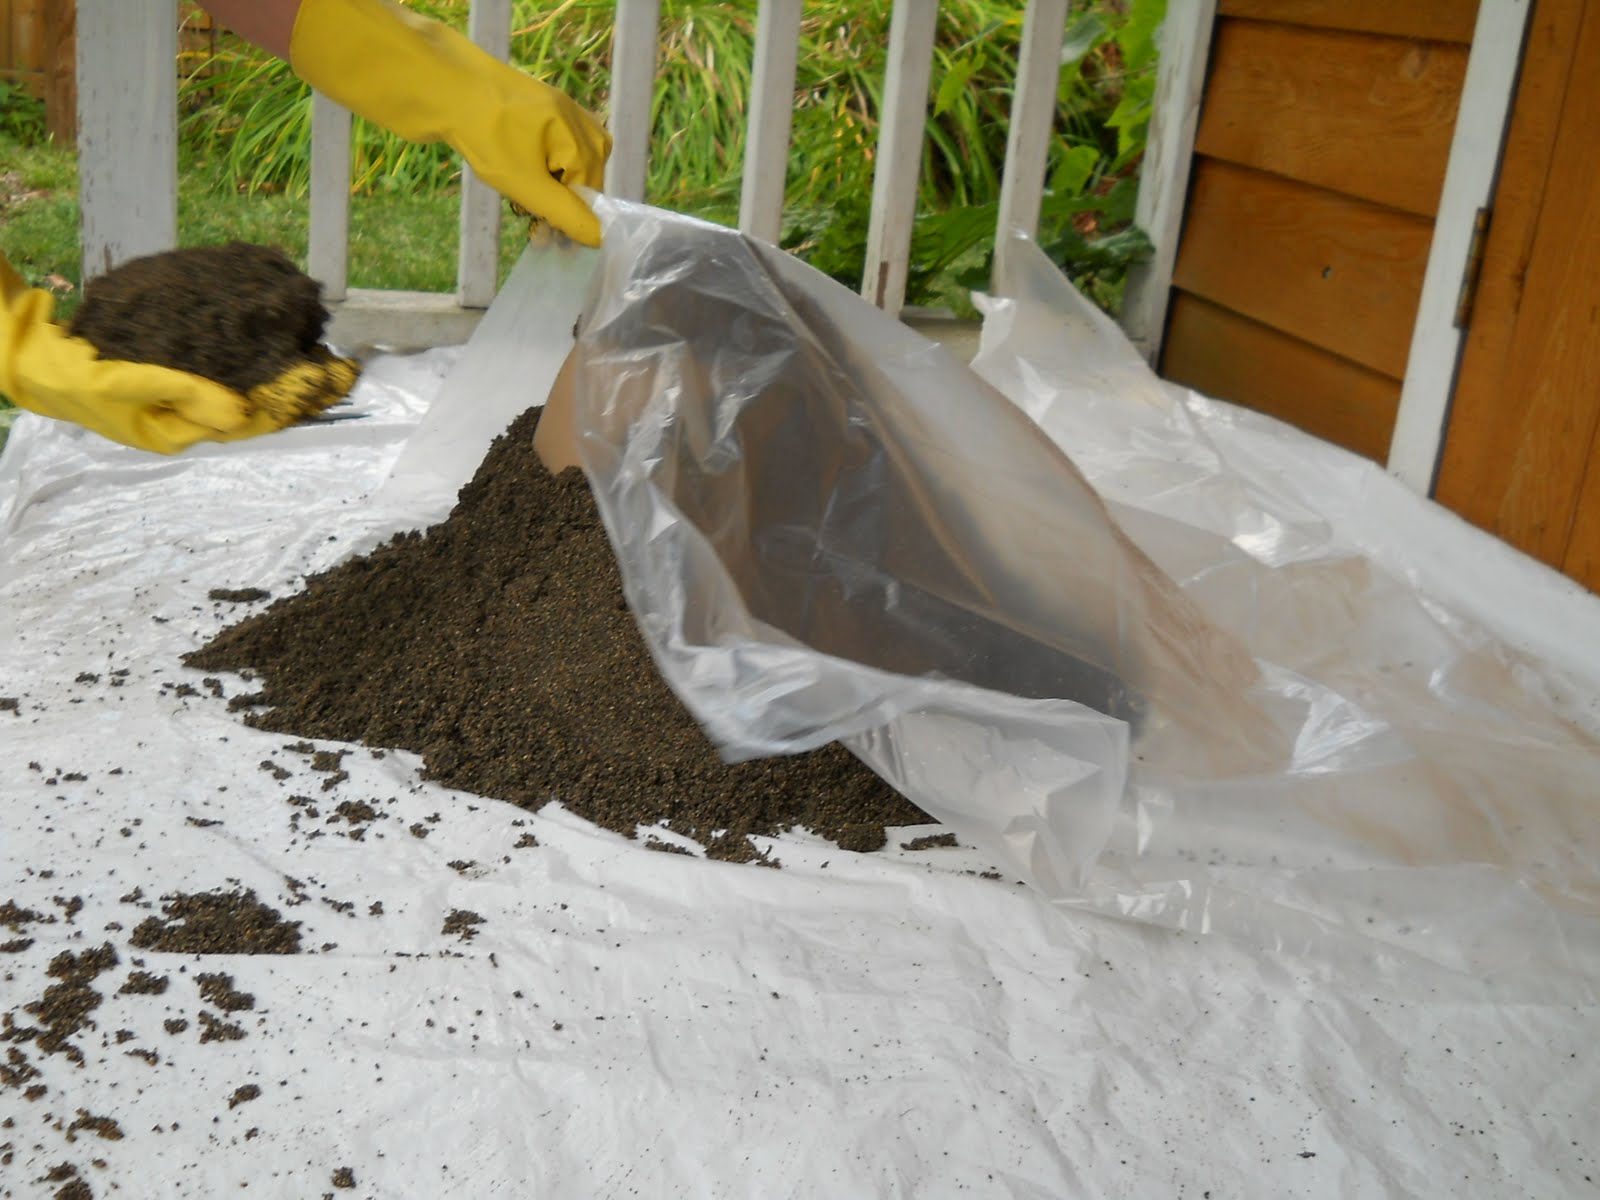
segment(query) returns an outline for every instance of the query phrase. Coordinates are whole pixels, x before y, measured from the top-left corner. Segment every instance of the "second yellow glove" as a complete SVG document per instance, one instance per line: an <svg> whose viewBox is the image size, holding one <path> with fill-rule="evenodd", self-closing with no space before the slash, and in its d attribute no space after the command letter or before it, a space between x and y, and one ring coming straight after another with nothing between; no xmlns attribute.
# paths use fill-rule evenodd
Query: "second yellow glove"
<svg viewBox="0 0 1600 1200"><path fill-rule="evenodd" d="M581 243L597 247L601 235L597 218L571 187L601 188L612 141L602 125L564 93L495 58L449 27L411 13L393 0L301 0L290 44L290 63L301 78L343 106L411 141L449 143L498 192Z"/></svg>

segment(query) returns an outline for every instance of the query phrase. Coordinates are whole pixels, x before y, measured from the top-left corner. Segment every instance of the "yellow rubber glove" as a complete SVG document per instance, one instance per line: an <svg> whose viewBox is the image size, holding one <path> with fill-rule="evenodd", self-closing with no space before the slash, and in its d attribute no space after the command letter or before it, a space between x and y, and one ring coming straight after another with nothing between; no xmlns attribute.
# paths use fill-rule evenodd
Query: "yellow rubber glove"
<svg viewBox="0 0 1600 1200"><path fill-rule="evenodd" d="M487 183L519 206L585 245L599 246L601 232L595 215L571 188L577 184L599 190L612 141L601 124L565 94L500 61L451 28L412 13L391 0L302 0L290 40L290 63L301 78L339 104L413 142L444 141L459 152Z"/></svg>
<svg viewBox="0 0 1600 1200"><path fill-rule="evenodd" d="M272 432L318 412L348 392L356 377L355 365L330 355L327 361L298 364L244 396L203 377L165 367L99 358L94 346L51 321L55 297L39 289L28 289L7 261L0 256L0 391L19 407L79 425L127 446L173 455L202 441L232 441Z"/></svg>

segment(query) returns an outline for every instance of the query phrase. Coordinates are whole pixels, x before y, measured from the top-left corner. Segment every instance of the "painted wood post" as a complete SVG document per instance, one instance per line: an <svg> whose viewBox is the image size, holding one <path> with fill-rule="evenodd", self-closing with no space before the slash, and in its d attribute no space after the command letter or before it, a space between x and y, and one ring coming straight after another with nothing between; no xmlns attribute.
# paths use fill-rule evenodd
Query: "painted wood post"
<svg viewBox="0 0 1600 1200"><path fill-rule="evenodd" d="M1129 272L1121 319L1123 329L1152 365L1159 360L1191 171L1193 152L1218 0L1187 0L1170 6L1161 33L1157 88L1142 167L1134 222L1153 242L1152 257Z"/></svg>
<svg viewBox="0 0 1600 1200"><path fill-rule="evenodd" d="M752 96L746 133L746 149L741 194L739 226L743 233L775 244L780 239L792 120L802 0L761 0L752 74Z"/></svg>
<svg viewBox="0 0 1600 1200"><path fill-rule="evenodd" d="M1030 0L1026 11L999 198L992 290L999 295L1009 295L1006 273L1009 240L1014 229L1032 238L1037 234L1051 134L1056 111L1062 44L1068 10L1068 0Z"/></svg>
<svg viewBox="0 0 1600 1200"><path fill-rule="evenodd" d="M617 0L611 66L612 80L609 129L613 137L613 150L607 165L605 192L624 200L642 201L645 195L661 0Z"/></svg>
<svg viewBox="0 0 1600 1200"><path fill-rule="evenodd" d="M79 0L77 56L80 229L84 282L133 257L172 249L177 233L177 24L175 0Z"/></svg>
<svg viewBox="0 0 1600 1200"><path fill-rule="evenodd" d="M500 195L465 164L461 197L458 281L459 303L468 308L487 308L497 291L499 274L499 242L502 209ZM511 0L471 0L467 32L475 43L502 61L509 59L512 12Z"/></svg>
<svg viewBox="0 0 1600 1200"><path fill-rule="evenodd" d="M938 0L895 0L891 21L888 62L884 87L884 111L880 129L861 295L891 315L898 315L904 303L928 103L928 96L938 12Z"/></svg>
<svg viewBox="0 0 1600 1200"><path fill-rule="evenodd" d="M343 301L348 296L348 262L352 113L320 93L314 93L312 104L312 132L310 174L310 216L307 272L322 284L324 300L331 302Z"/></svg>
<svg viewBox="0 0 1600 1200"><path fill-rule="evenodd" d="M1455 320L1465 266L1471 253L1478 213L1492 202L1532 0L1481 0L1420 300L1387 465L1389 471L1422 496L1433 494L1464 335Z"/></svg>

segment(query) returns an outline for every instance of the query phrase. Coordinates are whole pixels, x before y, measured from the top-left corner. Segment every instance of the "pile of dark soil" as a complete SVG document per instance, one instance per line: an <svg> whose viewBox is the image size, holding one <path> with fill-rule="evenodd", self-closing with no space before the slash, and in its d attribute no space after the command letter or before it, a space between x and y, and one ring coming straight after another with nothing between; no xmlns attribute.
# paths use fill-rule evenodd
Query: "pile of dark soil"
<svg viewBox="0 0 1600 1200"><path fill-rule="evenodd" d="M96 278L86 286L82 305L71 322L71 333L90 341L104 358L156 364L204 376L242 393L273 379L295 363L326 360L330 354L320 343L329 314L321 301L321 286L274 248L237 242L224 246L187 248L134 259Z"/></svg>
<svg viewBox="0 0 1600 1200"><path fill-rule="evenodd" d="M715 858L748 859L756 855L746 836L804 826L853 850L881 849L886 826L924 823L929 819L837 744L798 756L727 765L658 674L626 603L613 554L585 479L576 469L553 477L539 461L532 445L540 410L532 409L497 440L447 521L421 534L403 534L370 554L308 579L306 589L240 622L183 661L205 671L252 671L260 688L249 724L294 735L409 749L424 756L426 775L449 786L535 809L556 798L586 819L632 836L637 826L661 823L702 843Z"/></svg>

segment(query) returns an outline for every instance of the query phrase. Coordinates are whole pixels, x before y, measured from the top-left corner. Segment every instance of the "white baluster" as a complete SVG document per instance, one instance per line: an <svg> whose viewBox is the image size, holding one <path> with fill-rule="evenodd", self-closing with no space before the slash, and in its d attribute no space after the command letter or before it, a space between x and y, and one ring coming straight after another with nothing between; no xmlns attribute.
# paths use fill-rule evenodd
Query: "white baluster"
<svg viewBox="0 0 1600 1200"><path fill-rule="evenodd" d="M793 109L802 0L761 0L755 48L740 207L740 229L746 234L776 243L780 238Z"/></svg>
<svg viewBox="0 0 1600 1200"><path fill-rule="evenodd" d="M319 93L313 95L310 170L310 216L308 256L308 273L322 284L325 301L338 302L347 298L352 117L349 111Z"/></svg>
<svg viewBox="0 0 1600 1200"><path fill-rule="evenodd" d="M617 0L611 69L610 128L614 143L606 174L605 192L625 200L640 201L644 199L648 162L652 102L659 33L660 0Z"/></svg>
<svg viewBox="0 0 1600 1200"><path fill-rule="evenodd" d="M130 258L171 249L177 241L177 21L175 0L79 0L77 51L79 186L83 280L103 273Z"/></svg>
<svg viewBox="0 0 1600 1200"><path fill-rule="evenodd" d="M486 308L493 299L498 286L500 224L502 212L501 197L464 164L461 200L458 275L459 303L468 308ZM505 60L509 57L512 14L511 0L472 0L467 31L475 43L497 58Z"/></svg>
<svg viewBox="0 0 1600 1200"><path fill-rule="evenodd" d="M1121 315L1123 330L1153 364L1159 357L1190 174L1196 130L1218 0L1195 0L1171 6L1161 31L1157 89L1142 166L1135 222L1149 237L1154 247L1151 259L1130 269Z"/></svg>
<svg viewBox="0 0 1600 1200"><path fill-rule="evenodd" d="M938 0L895 0L891 22L888 66L884 87L884 111L880 129L865 267L860 294L887 312L898 315L904 301L917 196L917 187L928 105L928 93L938 12Z"/></svg>
<svg viewBox="0 0 1600 1200"><path fill-rule="evenodd" d="M1052 127L1056 110L1061 64L1061 51L1069 0L1030 0L1026 13L1014 94L1010 113L1006 155L999 198L993 290L1000 295L1010 294L1005 279L1006 246L1013 228L1033 237L1037 234Z"/></svg>

